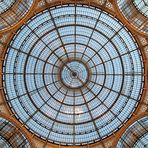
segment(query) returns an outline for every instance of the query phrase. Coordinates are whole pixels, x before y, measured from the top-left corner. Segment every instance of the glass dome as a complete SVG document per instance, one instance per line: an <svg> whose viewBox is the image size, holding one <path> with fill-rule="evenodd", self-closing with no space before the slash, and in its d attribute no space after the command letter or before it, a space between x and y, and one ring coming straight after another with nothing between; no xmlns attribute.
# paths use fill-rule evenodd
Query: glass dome
<svg viewBox="0 0 148 148"><path fill-rule="evenodd" d="M125 18L129 23L131 25L137 30L138 30L142 33L146 35L148 34L148 0L117 0L116 2L120 11Z"/></svg>
<svg viewBox="0 0 148 148"><path fill-rule="evenodd" d="M148 17L148 0L134 0L133 2L138 10L144 15L147 17Z"/></svg>
<svg viewBox="0 0 148 148"><path fill-rule="evenodd" d="M11 122L7 120L2 117L0 117L0 147L3 148L16 148L20 147L25 148L30 148L30 146L29 142L21 131L15 127L15 125L11 123Z"/></svg>
<svg viewBox="0 0 148 148"><path fill-rule="evenodd" d="M146 134L145 134L139 139L137 141L134 145L134 148L147 148L148 146L148 130Z"/></svg>
<svg viewBox="0 0 148 148"><path fill-rule="evenodd" d="M15 0L8 0L10 1L6 0L0 0L0 14L8 10L15 2Z"/></svg>
<svg viewBox="0 0 148 148"><path fill-rule="evenodd" d="M2 31L14 25L20 21L27 13L30 9L33 3L33 0L17 0L19 1L13 0L0 0L0 31Z"/></svg>
<svg viewBox="0 0 148 148"><path fill-rule="evenodd" d="M1 136L0 137L0 147L3 148L12 148L11 144L7 143L9 142Z"/></svg>
<svg viewBox="0 0 148 148"><path fill-rule="evenodd" d="M145 117L144 117L140 119L135 122L130 126L129 126L121 137L117 144L117 148L126 148L124 147L131 148L147 148L148 146L148 116L147 116Z"/></svg>
<svg viewBox="0 0 148 148"><path fill-rule="evenodd" d="M39 137L50 142L63 145L83 145L96 142L107 137L119 129L131 116L137 106L141 96L143 85L143 64L141 54L138 46L132 35L124 25L111 15L95 7L84 5L77 5L69 4L50 8L38 14L33 17L19 29L13 38L8 48L3 65L3 83L5 95L11 109L15 113L16 117L26 128Z"/></svg>

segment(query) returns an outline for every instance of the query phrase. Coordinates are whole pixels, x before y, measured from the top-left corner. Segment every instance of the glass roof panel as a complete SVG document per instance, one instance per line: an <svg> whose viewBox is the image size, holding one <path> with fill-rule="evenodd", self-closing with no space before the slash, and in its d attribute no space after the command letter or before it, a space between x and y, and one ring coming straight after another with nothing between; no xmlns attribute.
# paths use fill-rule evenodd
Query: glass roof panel
<svg viewBox="0 0 148 148"><path fill-rule="evenodd" d="M148 146L148 116L146 116L138 120L128 127L119 140L117 144L117 148L131 147L134 148L147 148Z"/></svg>
<svg viewBox="0 0 148 148"><path fill-rule="evenodd" d="M131 25L136 29L143 33L148 34L148 0L127 0L129 1L123 0L117 0L117 4L119 8L119 9L124 17L125 17L130 24Z"/></svg>
<svg viewBox="0 0 148 148"><path fill-rule="evenodd" d="M30 144L28 140L27 140L25 136L14 124L2 117L0 117L0 147L3 148L12 148L17 147L30 148Z"/></svg>
<svg viewBox="0 0 148 148"><path fill-rule="evenodd" d="M11 148L13 147L8 143L8 141L1 136L0 137L0 147Z"/></svg>
<svg viewBox="0 0 148 148"><path fill-rule="evenodd" d="M148 0L134 0L133 2L139 11L143 14L148 17Z"/></svg>
<svg viewBox="0 0 148 148"><path fill-rule="evenodd" d="M15 2L15 0L8 0L10 1L6 0L0 0L0 14L4 12L12 6Z"/></svg>
<svg viewBox="0 0 148 148"><path fill-rule="evenodd" d="M17 0L0 0L0 31L4 30L14 25L20 21L27 13L31 7L33 3L33 0L23 0L19 1Z"/></svg>
<svg viewBox="0 0 148 148"><path fill-rule="evenodd" d="M6 98L13 111L16 112L16 116L25 127L38 136L46 140L57 144L66 145L83 145L101 140L110 135L121 127L133 113L139 100L139 96L143 87L143 63L139 48L132 35L122 23L109 14L96 8L82 5L64 5L46 10L38 14L32 18L18 30L8 48L3 65L3 82Z"/></svg>
<svg viewBox="0 0 148 148"><path fill-rule="evenodd" d="M138 147L143 148L148 147L148 133L147 133L144 135L139 139L137 141L134 146L134 148L140 148ZM144 144L144 145L143 146L143 144Z"/></svg>

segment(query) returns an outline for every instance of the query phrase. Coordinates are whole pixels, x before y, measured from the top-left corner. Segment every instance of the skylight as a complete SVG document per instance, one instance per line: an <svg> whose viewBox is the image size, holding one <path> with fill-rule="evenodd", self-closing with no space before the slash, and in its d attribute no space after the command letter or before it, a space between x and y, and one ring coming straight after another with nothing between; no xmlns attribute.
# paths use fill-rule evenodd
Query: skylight
<svg viewBox="0 0 148 148"><path fill-rule="evenodd" d="M117 131L131 116L140 100L143 86L143 64L141 54L138 45L130 32L121 22L109 14L97 8L84 5L66 5L54 7L43 11L33 17L18 30L8 48L3 65L3 83L7 100L12 111L15 112L16 117L26 128L39 137L50 142L63 145L83 145L101 140Z"/></svg>

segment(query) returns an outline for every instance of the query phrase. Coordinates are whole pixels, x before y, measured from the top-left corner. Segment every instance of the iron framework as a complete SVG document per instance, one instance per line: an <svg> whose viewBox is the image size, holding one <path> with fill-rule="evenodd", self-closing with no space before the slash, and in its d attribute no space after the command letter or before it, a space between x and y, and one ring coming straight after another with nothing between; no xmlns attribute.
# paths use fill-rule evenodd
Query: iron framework
<svg viewBox="0 0 148 148"><path fill-rule="evenodd" d="M143 87L144 75L143 60L139 48L134 38L127 28L110 14L92 6L76 4L70 4L49 8L33 17L18 30L8 47L3 66L3 85L8 104L18 120L28 129L36 135L47 141L62 145L83 145L96 142L109 136L119 129L131 116L140 101Z"/></svg>

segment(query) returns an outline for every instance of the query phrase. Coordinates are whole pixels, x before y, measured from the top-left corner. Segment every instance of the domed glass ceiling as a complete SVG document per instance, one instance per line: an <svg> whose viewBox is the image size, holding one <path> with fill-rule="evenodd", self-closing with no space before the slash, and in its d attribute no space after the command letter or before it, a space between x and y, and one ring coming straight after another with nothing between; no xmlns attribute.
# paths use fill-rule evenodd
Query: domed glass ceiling
<svg viewBox="0 0 148 148"><path fill-rule="evenodd" d="M124 147L131 148L147 148L148 146L148 116L146 116L142 118L133 123L131 126L129 126L121 137L117 144L117 148L126 148Z"/></svg>
<svg viewBox="0 0 148 148"><path fill-rule="evenodd" d="M7 120L2 117L0 117L0 147L3 148L30 148L30 144L28 140L27 140L25 136L14 124Z"/></svg>
<svg viewBox="0 0 148 148"><path fill-rule="evenodd" d="M147 148L148 146L148 130L147 133L144 135L139 139L137 141L134 146L134 148Z"/></svg>
<svg viewBox="0 0 148 148"><path fill-rule="evenodd" d="M63 145L83 145L101 140L118 130L130 117L134 111L140 99L143 86L143 64L141 55L139 48L131 34L123 24L109 14L97 8L85 5L74 5L66 5L54 7L43 11L30 19L27 23L22 26L15 35L8 48L3 65L3 82L6 98L13 112L15 112L16 117L25 127L38 136L50 142Z"/></svg>
<svg viewBox="0 0 148 148"><path fill-rule="evenodd" d="M131 27L131 24L136 30L142 32L140 33L148 34L148 0L117 0L116 2L118 6L117 6L122 14L126 19L129 23Z"/></svg>
<svg viewBox="0 0 148 148"><path fill-rule="evenodd" d="M4 139L1 135L0 137L0 147L11 148L13 148L11 146L6 139Z"/></svg>
<svg viewBox="0 0 148 148"><path fill-rule="evenodd" d="M14 0L0 0L0 31L4 30L16 24L17 23L27 14L31 7L33 3L33 0L16 0L18 1Z"/></svg>
<svg viewBox="0 0 148 148"><path fill-rule="evenodd" d="M134 0L133 2L138 10L147 17L148 17L148 0Z"/></svg>
<svg viewBox="0 0 148 148"><path fill-rule="evenodd" d="M12 6L15 2L15 0L0 0L0 14L4 12Z"/></svg>

